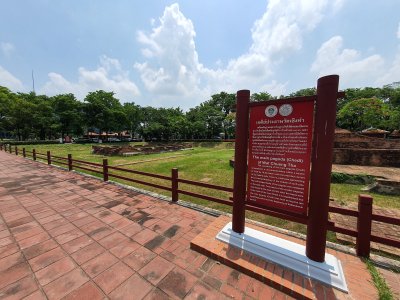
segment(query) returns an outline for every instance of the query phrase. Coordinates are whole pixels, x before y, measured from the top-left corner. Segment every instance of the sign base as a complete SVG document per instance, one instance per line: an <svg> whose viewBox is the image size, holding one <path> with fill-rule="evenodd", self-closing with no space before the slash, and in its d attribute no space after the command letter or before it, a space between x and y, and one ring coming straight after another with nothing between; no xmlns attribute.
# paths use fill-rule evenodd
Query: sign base
<svg viewBox="0 0 400 300"><path fill-rule="evenodd" d="M330 254L325 254L325 262L321 263L310 260L305 254L305 246L270 235L250 228L246 227L244 233L238 234L232 230L232 223L230 222L217 234L216 239L234 246L285 267L293 270L299 273L345 292L348 292L348 290L343 271L340 261L334 256Z"/></svg>

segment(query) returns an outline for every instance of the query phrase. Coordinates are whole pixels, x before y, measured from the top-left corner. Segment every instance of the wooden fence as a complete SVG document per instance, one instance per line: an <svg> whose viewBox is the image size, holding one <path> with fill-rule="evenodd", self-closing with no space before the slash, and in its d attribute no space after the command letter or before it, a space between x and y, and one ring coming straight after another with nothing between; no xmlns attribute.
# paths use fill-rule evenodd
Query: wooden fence
<svg viewBox="0 0 400 300"><path fill-rule="evenodd" d="M209 189L233 193L233 188L200 182L179 178L178 169L174 168L171 171L171 176L168 176L133 170L108 165L108 160L104 158L102 164L73 159L70 153L67 157L63 157L52 155L49 150L45 153L40 153L35 150L29 151L22 147L22 154L16 145L12 151L12 145L0 144L0 150L30 158L34 160L41 159L51 166L52 162L66 166L69 171L76 169L95 173L101 175L104 181L108 181L111 178L117 178L123 180L164 190L171 192L171 197L173 202L178 201L180 194L231 206L233 205L232 198L226 199L222 199L185 190L179 188L180 183ZM371 234L373 221L400 226L400 219L372 213L372 197L365 195L359 195L358 204L358 210L353 210L335 207L329 207L329 212L344 215L351 216L357 218L357 226L356 230L337 226L334 222L328 221L328 230L350 236L356 238L356 252L358 256L369 257L371 246L371 242L374 242L390 246L400 248L400 241ZM301 216L276 209L271 209L252 203L246 202L245 206L247 211L248 210L299 223L306 225L308 221L306 216ZM160 179L165 181L167 185L162 185L149 182L144 179L147 177ZM143 176L143 180L130 178L128 174L132 174ZM127 174L123 176L111 171L119 171Z"/></svg>

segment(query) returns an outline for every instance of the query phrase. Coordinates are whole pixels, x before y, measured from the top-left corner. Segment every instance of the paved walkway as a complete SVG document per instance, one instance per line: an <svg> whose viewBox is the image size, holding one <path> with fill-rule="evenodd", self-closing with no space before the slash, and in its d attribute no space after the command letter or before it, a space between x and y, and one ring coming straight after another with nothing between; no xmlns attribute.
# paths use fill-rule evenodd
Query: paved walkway
<svg viewBox="0 0 400 300"><path fill-rule="evenodd" d="M292 299L291 297L261 282L190 249L190 241L215 221L214 217L174 204L94 179L6 153L0 151L0 298L19 299L230 299ZM377 299L376 290L362 288L359 279L370 282L369 274L358 268L349 270L346 276L353 291L340 299L359 299L358 295L365 299ZM317 288L312 293L319 299L334 299L337 293L327 293L326 288Z"/></svg>
<svg viewBox="0 0 400 300"><path fill-rule="evenodd" d="M262 299L264 294L276 299L290 298L279 291L189 249L190 241L215 219L211 216L93 179L8 154L0 151L0 298L21 299L171 299L223 299L227 298L244 299Z"/></svg>

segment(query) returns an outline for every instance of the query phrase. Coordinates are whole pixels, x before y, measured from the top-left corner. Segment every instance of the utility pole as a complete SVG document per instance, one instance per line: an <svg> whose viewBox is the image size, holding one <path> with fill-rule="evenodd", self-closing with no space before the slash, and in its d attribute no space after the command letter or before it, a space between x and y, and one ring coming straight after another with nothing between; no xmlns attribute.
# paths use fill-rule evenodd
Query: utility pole
<svg viewBox="0 0 400 300"><path fill-rule="evenodd" d="M35 94L35 89L34 76L34 72L32 68L32 84L33 90L32 90Z"/></svg>

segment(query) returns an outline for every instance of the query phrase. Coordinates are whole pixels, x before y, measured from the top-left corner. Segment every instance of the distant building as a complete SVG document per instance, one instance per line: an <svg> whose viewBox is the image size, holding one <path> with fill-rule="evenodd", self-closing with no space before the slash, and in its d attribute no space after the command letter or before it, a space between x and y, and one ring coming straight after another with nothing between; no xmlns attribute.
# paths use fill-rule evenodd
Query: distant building
<svg viewBox="0 0 400 300"><path fill-rule="evenodd" d="M371 127L367 129L365 129L359 132L360 134L371 137L382 138L386 138L387 136L390 132L388 131L376 128Z"/></svg>

